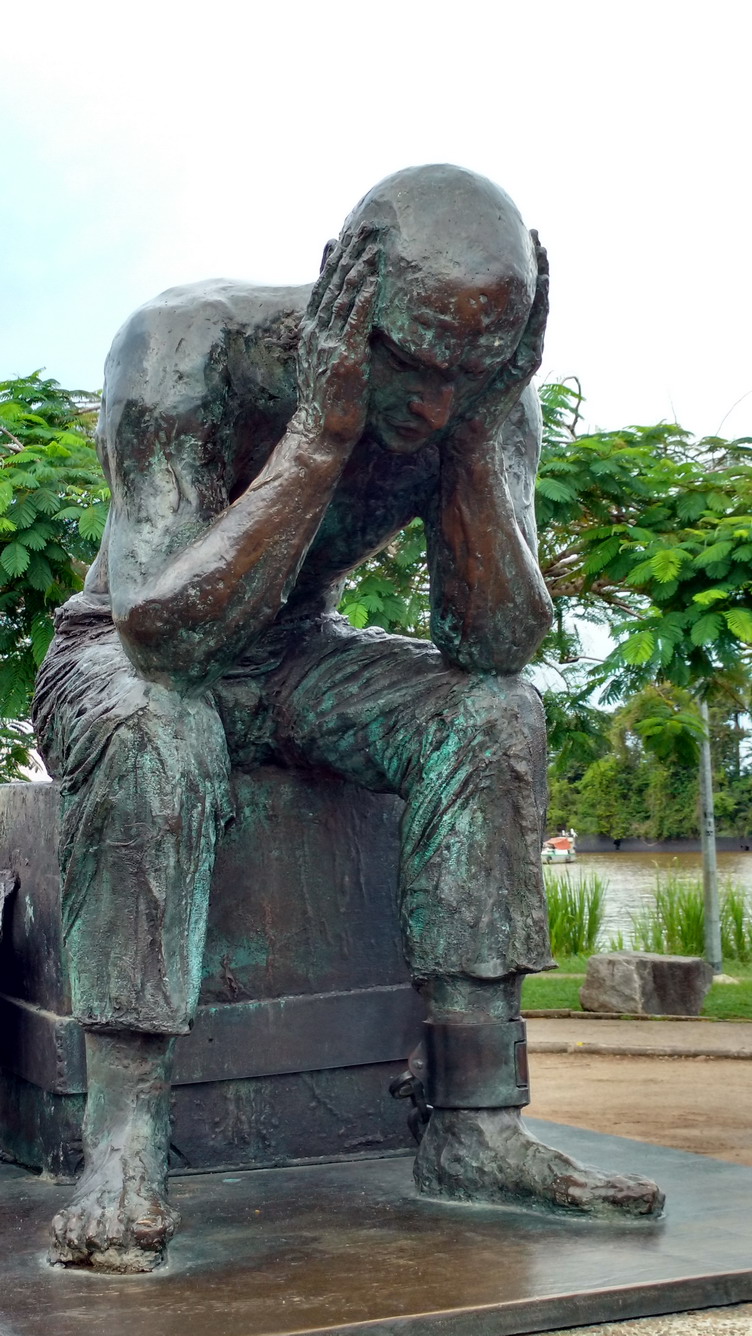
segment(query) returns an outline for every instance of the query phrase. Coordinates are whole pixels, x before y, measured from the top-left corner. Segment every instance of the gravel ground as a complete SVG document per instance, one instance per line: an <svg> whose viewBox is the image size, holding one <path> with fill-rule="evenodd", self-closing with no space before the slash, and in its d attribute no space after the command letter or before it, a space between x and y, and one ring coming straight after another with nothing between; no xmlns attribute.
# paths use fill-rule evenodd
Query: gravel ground
<svg viewBox="0 0 752 1336"><path fill-rule="evenodd" d="M701 1310L650 1318L634 1319L622 1322L612 1322L594 1326L563 1329L548 1334L548 1336L750 1336L752 1332L752 1303L729 1307Z"/></svg>

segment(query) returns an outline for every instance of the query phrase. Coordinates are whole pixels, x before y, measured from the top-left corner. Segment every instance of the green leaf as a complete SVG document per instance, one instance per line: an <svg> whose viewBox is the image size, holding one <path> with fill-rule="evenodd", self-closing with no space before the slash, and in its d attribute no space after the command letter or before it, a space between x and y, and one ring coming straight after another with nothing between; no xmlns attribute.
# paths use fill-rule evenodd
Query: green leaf
<svg viewBox="0 0 752 1336"><path fill-rule="evenodd" d="M660 583L665 583L674 580L678 574L682 564L684 554L675 548L664 548L654 554L650 560L650 565L654 574Z"/></svg>
<svg viewBox="0 0 752 1336"><path fill-rule="evenodd" d="M715 587L707 590L703 590L693 595L693 601L701 606L709 606L714 602L724 599L728 597L729 590L723 588Z"/></svg>
<svg viewBox="0 0 752 1336"><path fill-rule="evenodd" d="M34 523L37 517L37 508L33 501L30 497L26 497L19 500L11 509L9 518L11 518L18 529L25 528Z"/></svg>
<svg viewBox="0 0 752 1336"><path fill-rule="evenodd" d="M78 521L78 528L82 538L93 541L99 541L103 534L107 518L108 508L104 503L96 503L82 513Z"/></svg>
<svg viewBox="0 0 752 1336"><path fill-rule="evenodd" d="M34 659L37 666L43 661L54 634L54 625L49 615L45 613L37 613L31 622L30 637Z"/></svg>
<svg viewBox="0 0 752 1336"><path fill-rule="evenodd" d="M19 535L18 541L30 550L39 551L43 550L47 545L51 536L50 530L50 526L44 522L42 522L22 531Z"/></svg>
<svg viewBox="0 0 752 1336"><path fill-rule="evenodd" d="M47 515L55 514L60 508L60 502L58 497L53 493L47 489L41 489L34 494L34 500L37 510Z"/></svg>
<svg viewBox="0 0 752 1336"><path fill-rule="evenodd" d="M362 629L367 626L369 617L368 610L361 602L354 602L343 605L341 610L355 628Z"/></svg>
<svg viewBox="0 0 752 1336"><path fill-rule="evenodd" d="M31 558L26 578L29 584L35 589L43 593L51 586L54 580L54 576L50 565L46 558L38 553L34 553Z"/></svg>
<svg viewBox="0 0 752 1336"><path fill-rule="evenodd" d="M651 591L651 596L657 605L671 602L679 586L679 582L675 580L671 580L661 583L657 583Z"/></svg>
<svg viewBox="0 0 752 1336"><path fill-rule="evenodd" d="M705 614L690 629L690 639L694 645L699 646L710 644L717 640L723 625L723 618L718 612Z"/></svg>
<svg viewBox="0 0 752 1336"><path fill-rule="evenodd" d="M7 719L20 719L26 717L34 681L36 666L30 651L25 651L9 657L0 663L0 717Z"/></svg>
<svg viewBox="0 0 752 1336"><path fill-rule="evenodd" d="M558 480L545 476L540 476L537 481L537 490L548 500L559 502L571 502L576 500L576 494L571 487Z"/></svg>
<svg viewBox="0 0 752 1336"><path fill-rule="evenodd" d="M727 624L732 633L746 643L752 644L752 613L749 609L735 608L724 612Z"/></svg>
<svg viewBox="0 0 752 1336"><path fill-rule="evenodd" d="M49 542L46 546L44 553L47 560L51 563L68 568L70 567L71 558L71 554L64 549L60 544L53 542ZM61 572L58 572L58 578Z"/></svg>
<svg viewBox="0 0 752 1336"><path fill-rule="evenodd" d="M728 541L723 541L712 544L694 558L694 566L705 567L719 563L725 560L733 550L733 543Z"/></svg>
<svg viewBox="0 0 752 1336"><path fill-rule="evenodd" d="M637 586L646 584L655 577L652 558L641 562L630 571L628 578L629 584Z"/></svg>
<svg viewBox="0 0 752 1336"><path fill-rule="evenodd" d="M40 486L34 475L26 470L15 466L18 456L11 457L8 461L4 461L4 467L6 474L11 482L13 487L17 489L35 490Z"/></svg>
<svg viewBox="0 0 752 1336"><path fill-rule="evenodd" d="M631 636L622 647L622 656L625 662L634 666L639 666L644 664L652 658L655 648L655 636L650 630L641 630Z"/></svg>
<svg viewBox="0 0 752 1336"><path fill-rule="evenodd" d="M706 511L708 507L706 494L689 492L678 498L676 508L677 514L681 520L690 521L697 519Z"/></svg>
<svg viewBox="0 0 752 1336"><path fill-rule="evenodd" d="M26 571L30 563L30 557L28 551L19 542L11 542L4 547L0 553L0 563L8 574L12 577L20 576Z"/></svg>
<svg viewBox="0 0 752 1336"><path fill-rule="evenodd" d="M612 560L619 552L622 546L623 540L622 536L616 535L611 537L593 549L584 564L584 569L587 574L596 574L607 567Z"/></svg>

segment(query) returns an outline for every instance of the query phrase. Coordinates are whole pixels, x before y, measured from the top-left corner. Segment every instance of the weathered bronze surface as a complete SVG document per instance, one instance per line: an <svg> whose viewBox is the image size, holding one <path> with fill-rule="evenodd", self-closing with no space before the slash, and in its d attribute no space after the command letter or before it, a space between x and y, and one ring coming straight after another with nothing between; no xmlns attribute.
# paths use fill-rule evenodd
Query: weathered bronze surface
<svg viewBox="0 0 752 1336"><path fill-rule="evenodd" d="M521 977L550 965L540 854L545 798L544 726L539 696L521 674L550 625L551 605L537 561L533 501L541 414L530 380L540 364L548 303L546 253L503 191L474 173L444 165L402 171L369 191L326 250L320 278L312 288L261 289L221 281L172 290L139 310L119 331L107 362L99 441L113 497L107 531L83 593L67 603L39 678L35 720L46 761L62 781L61 858L64 930L70 959L73 1013L86 1029L88 1097L83 1137L87 1165L72 1204L54 1222L53 1261L134 1272L158 1265L178 1220L165 1192L174 1041L191 1027L199 997L209 894L216 850L233 812L229 769L271 763L332 772L351 783L403 798L399 884L402 948L432 1023L514 1025L516 1042L485 1045L483 1063L521 1062L517 1031ZM462 1106L462 1080L446 1067L415 1167L419 1191L451 1200L530 1198L586 1213L656 1214L663 1198L653 1182L589 1171L526 1135L517 1101L488 1107L518 1082L480 1075L481 1107ZM417 515L425 522L429 552L432 644L356 630L334 613L344 575Z"/></svg>
<svg viewBox="0 0 752 1336"><path fill-rule="evenodd" d="M351 1336L500 1336L752 1299L752 1171L737 1165L559 1126L533 1123L534 1130L580 1158L628 1168L636 1159L668 1188L672 1208L661 1224L596 1222L529 1211L438 1204L416 1196L407 1159L235 1174L186 1177L171 1181L171 1192L185 1222L171 1247L169 1265L147 1277L98 1280L74 1270L51 1270L39 1262L49 1218L66 1193L14 1169L0 1169L0 1245L5 1261L0 1307L1 1336L185 1336L284 1336L314 1332Z"/></svg>
<svg viewBox="0 0 752 1336"><path fill-rule="evenodd" d="M372 793L328 776L266 766L232 776L237 817L221 846L214 871L199 1006L193 1031L177 1040L172 1095L172 1166L187 1168L254 1167L380 1149L385 1153L414 1144L401 1109L385 1093L419 1039L423 1012L402 955L397 914L397 883L399 799ZM0 1152L58 1178L72 1176L80 1164L82 1097L86 1084L83 1032L71 1013L65 956L62 950L57 842L57 785L0 785L0 867L5 859L18 872L19 886L6 915L6 937L0 949Z"/></svg>

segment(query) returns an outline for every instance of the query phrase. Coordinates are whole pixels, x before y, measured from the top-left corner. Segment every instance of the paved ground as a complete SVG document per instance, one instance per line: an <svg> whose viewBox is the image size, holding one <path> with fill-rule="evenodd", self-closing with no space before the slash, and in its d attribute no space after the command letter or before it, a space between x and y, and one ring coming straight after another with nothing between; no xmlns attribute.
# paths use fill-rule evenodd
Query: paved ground
<svg viewBox="0 0 752 1336"><path fill-rule="evenodd" d="M752 1022L647 1021L594 1020L585 1016L565 1019L529 1019L533 1100L529 1114L599 1131L634 1138L752 1166ZM571 1336L752 1336L752 1303L739 1306L571 1329Z"/></svg>

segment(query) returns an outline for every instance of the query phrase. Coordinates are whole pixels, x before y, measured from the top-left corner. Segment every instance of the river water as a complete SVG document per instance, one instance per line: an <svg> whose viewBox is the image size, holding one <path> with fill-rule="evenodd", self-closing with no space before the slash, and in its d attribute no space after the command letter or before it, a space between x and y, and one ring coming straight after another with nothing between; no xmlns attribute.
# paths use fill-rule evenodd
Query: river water
<svg viewBox="0 0 752 1336"><path fill-rule="evenodd" d="M701 853L697 852L665 853L615 851L611 853L579 853L575 863L556 868L556 872L567 872L574 885L589 874L597 873L606 883L604 922L599 943L606 950L612 937L621 932L629 947L632 923L631 916L645 906L653 903L657 871L665 875L673 871L695 878L702 875ZM723 851L718 853L719 883L730 879L752 899L752 852Z"/></svg>

